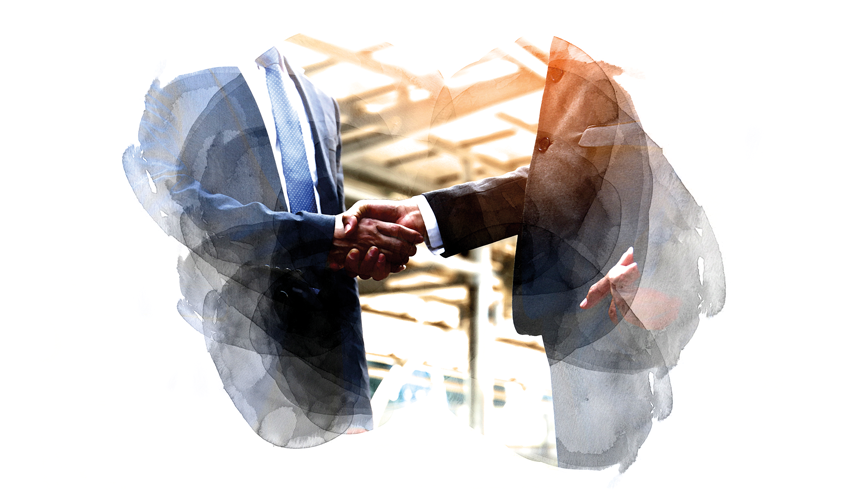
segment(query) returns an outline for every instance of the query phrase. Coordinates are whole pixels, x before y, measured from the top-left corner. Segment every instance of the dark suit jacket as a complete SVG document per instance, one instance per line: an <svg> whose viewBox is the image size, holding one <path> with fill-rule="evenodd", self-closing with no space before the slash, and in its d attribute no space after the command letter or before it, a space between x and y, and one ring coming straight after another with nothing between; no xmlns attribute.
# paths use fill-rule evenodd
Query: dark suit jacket
<svg viewBox="0 0 850 490"><path fill-rule="evenodd" d="M125 172L141 203L160 226L190 249L190 255L178 263L184 299L177 305L186 320L205 334L209 351L221 375L224 386L243 416L264 439L283 446L316 445L352 427L371 426L368 380L356 282L345 274L325 267L334 229L333 215L344 210L338 107L335 101L315 88L311 82L287 66L304 102L314 141L322 214L287 212L271 144L255 99L237 68L215 68L179 77L163 88L156 80L148 93L139 135L140 147L129 148L124 156Z"/></svg>
<svg viewBox="0 0 850 490"><path fill-rule="evenodd" d="M667 375L697 327L700 312L711 315L719 311L725 299L725 282L719 249L708 220L662 154L661 149L644 133L627 93L610 77L620 69L596 62L570 43L554 38L551 51L535 146L530 166L502 176L424 194L436 216L447 256L519 234L513 285L513 319L518 332L542 336L551 368L559 465L567 467L596 467L631 463L648 434L652 418L665 418L672 406L672 393ZM653 332L621 321L616 325L609 319L607 304L584 311L578 307L590 287L614 266L629 246L634 246L635 259L641 271L640 292L658 300L655 310L667 327Z"/></svg>
<svg viewBox="0 0 850 490"><path fill-rule="evenodd" d="M679 180L656 144L644 133L628 95L610 76L615 67L596 63L575 46L556 38L553 43L531 166L502 176L424 194L437 217L447 256L519 234L514 280L513 318L518 332L544 336L548 343L558 347L557 357L580 356L580 349L613 334L614 329L606 307L585 311L577 307L591 286L610 270L629 246L634 246L636 259L642 271L641 286L666 292L686 303L672 329L683 328L693 334L692 315L700 309L712 315L723 303L722 265L714 236L705 215ZM636 354L626 347L591 356L586 362L600 370L637 371L664 361L662 352ZM701 280L698 273L698 258L705 260L706 281ZM645 344L647 339L627 338L624 345ZM675 345L681 348L688 339L678 338ZM638 337L647 337L642 329L636 329Z"/></svg>

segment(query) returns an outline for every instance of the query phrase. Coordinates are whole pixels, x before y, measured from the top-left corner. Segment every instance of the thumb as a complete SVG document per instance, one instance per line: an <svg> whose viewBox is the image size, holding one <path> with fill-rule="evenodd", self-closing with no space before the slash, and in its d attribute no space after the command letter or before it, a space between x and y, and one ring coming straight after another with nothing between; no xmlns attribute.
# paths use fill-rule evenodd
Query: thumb
<svg viewBox="0 0 850 490"><path fill-rule="evenodd" d="M348 237L349 235L357 226L358 221L356 216L352 216L343 214L344 236Z"/></svg>

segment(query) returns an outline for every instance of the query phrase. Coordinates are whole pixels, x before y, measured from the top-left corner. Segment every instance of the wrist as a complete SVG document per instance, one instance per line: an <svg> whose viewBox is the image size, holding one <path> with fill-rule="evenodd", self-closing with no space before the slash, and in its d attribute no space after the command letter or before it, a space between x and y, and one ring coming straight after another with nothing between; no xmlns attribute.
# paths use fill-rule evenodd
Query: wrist
<svg viewBox="0 0 850 490"><path fill-rule="evenodd" d="M427 229L422 212L416 200L411 198L404 201L403 200L401 205L403 210L404 219L399 223L419 233L424 237L427 236Z"/></svg>
<svg viewBox="0 0 850 490"><path fill-rule="evenodd" d="M431 252L435 254L442 254L444 251L442 238L435 215L431 207L426 198L422 195L417 195L408 200L416 207L417 231L421 233L425 239L426 245Z"/></svg>
<svg viewBox="0 0 850 490"><path fill-rule="evenodd" d="M345 234L344 230L343 217L342 213L335 216L333 237L337 240L344 238Z"/></svg>

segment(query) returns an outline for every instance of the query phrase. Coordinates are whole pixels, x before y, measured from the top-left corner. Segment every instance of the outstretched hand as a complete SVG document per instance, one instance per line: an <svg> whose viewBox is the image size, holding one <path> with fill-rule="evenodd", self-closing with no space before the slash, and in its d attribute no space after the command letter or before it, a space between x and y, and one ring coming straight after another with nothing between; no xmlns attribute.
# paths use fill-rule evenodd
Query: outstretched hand
<svg viewBox="0 0 850 490"><path fill-rule="evenodd" d="M659 291L638 287L640 273L637 264L634 260L632 246L624 254L616 265L599 281L590 288L586 297L580 304L581 309L590 309L610 294L612 298L608 310L609 317L613 323L617 323L620 317L633 325L649 330L659 330L664 328L668 325L677 317L679 307L681 303L678 298L670 297Z"/></svg>
<svg viewBox="0 0 850 490"><path fill-rule="evenodd" d="M424 237L426 233L425 225L418 206L412 199L402 201L382 200L366 200L357 202L348 210L342 215L359 219L370 218L397 224L417 232Z"/></svg>
<svg viewBox="0 0 850 490"><path fill-rule="evenodd" d="M590 288L586 297L580 305L581 308L586 309L592 308L603 298L617 290L630 291L638 289L634 283L640 276L637 263L634 261L633 248L629 247L615 266L599 281Z"/></svg>
<svg viewBox="0 0 850 490"><path fill-rule="evenodd" d="M590 309L610 294L612 298L608 312L612 322L617 324L618 318L618 309L629 323L639 326L643 326L632 311L631 307L637 292L637 281L640 276L637 264L634 260L633 249L631 246L623 255L616 265L599 281L590 288L586 297L580 304L581 309Z"/></svg>

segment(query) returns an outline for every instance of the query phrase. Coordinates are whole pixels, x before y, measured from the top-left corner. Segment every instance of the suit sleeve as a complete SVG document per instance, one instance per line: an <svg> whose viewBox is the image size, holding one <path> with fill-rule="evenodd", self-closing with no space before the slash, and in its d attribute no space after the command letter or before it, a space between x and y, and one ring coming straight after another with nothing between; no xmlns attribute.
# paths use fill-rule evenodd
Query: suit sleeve
<svg viewBox="0 0 850 490"><path fill-rule="evenodd" d="M194 235L207 235L210 246L203 251L218 258L242 264L267 265L271 256L276 255L274 262L290 268L321 267L325 265L333 237L334 217L315 213L274 211L263 204L256 202L242 203L227 195L210 193L203 189L198 181L186 179L175 186L171 193L174 200L182 205L186 215L182 225L184 245L190 245L191 237L186 236L186 231L195 231Z"/></svg>
<svg viewBox="0 0 850 490"><path fill-rule="evenodd" d="M146 109L139 132L139 146L129 148L124 155L125 172L138 198L149 214L166 232L203 257L237 265L275 265L287 268L324 267L332 241L334 225L334 217L311 213L291 213L271 208L277 203L280 186L262 119L246 85L237 70L230 81L224 78L229 72L219 71L212 76L206 72L185 76L161 89L155 82L146 98Z"/></svg>
<svg viewBox="0 0 850 490"><path fill-rule="evenodd" d="M463 184L424 194L436 217L445 250L442 255L446 257L498 241L518 234L521 229L526 185L528 173L528 165L502 176Z"/></svg>

